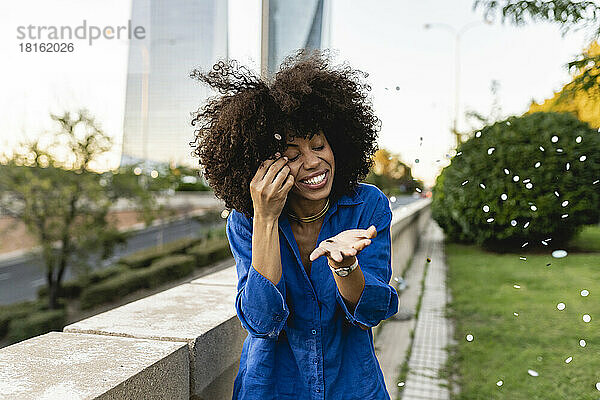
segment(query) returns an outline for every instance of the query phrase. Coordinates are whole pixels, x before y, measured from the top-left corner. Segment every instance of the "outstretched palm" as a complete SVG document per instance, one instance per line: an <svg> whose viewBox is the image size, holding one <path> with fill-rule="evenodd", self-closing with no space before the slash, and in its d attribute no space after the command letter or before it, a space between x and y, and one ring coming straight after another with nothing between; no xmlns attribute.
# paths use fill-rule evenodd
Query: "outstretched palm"
<svg viewBox="0 0 600 400"><path fill-rule="evenodd" d="M330 264L334 267L342 267L350 265L354 262L354 257L361 251L371 243L371 239L377 236L376 226L372 225L367 229L353 229L344 231L335 236L321 242L309 256L311 262L323 255L327 257Z"/></svg>

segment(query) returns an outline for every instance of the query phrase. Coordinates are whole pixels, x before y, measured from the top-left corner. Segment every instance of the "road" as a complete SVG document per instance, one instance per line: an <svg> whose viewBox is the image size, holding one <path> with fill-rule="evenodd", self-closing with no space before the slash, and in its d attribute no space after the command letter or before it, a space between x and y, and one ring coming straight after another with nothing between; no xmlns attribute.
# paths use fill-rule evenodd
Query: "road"
<svg viewBox="0 0 600 400"><path fill-rule="evenodd" d="M37 299L37 289L46 283L42 261L39 256L27 255L20 258L0 263L0 304L9 304L14 302ZM200 237L209 228L192 219L187 219L173 222L162 226L148 228L133 235L128 241L126 245L116 249L113 257L102 262L101 268L113 264L120 258L126 255L148 247L168 242L185 237ZM411 203L417 199L410 196L397 196L395 202L391 202L392 209ZM71 279L75 275L72 268L67 268L63 282Z"/></svg>
<svg viewBox="0 0 600 400"><path fill-rule="evenodd" d="M39 256L27 255L0 264L0 304L9 304L15 302L36 299L38 287L45 285L46 281L42 262ZM127 242L125 246L116 247L113 257L102 262L102 268L112 264L123 256L148 247L160 244L161 240L165 243L184 237L191 237L204 235L208 227L203 225L192 219L188 219L174 222L160 226L150 227L133 235ZM67 267L63 281L68 281L75 275L73 269Z"/></svg>

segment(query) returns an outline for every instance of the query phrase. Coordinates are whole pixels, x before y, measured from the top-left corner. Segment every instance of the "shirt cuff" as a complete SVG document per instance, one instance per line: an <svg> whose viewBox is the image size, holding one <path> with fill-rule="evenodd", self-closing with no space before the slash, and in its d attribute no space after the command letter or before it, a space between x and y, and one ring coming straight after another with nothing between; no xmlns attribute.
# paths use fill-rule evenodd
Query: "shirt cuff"
<svg viewBox="0 0 600 400"><path fill-rule="evenodd" d="M289 310L285 301L285 285L283 275L277 285L275 285L251 266L249 270L245 286L238 293L236 303L236 310L242 326L253 336L264 338L276 339L285 324L289 314Z"/></svg>
<svg viewBox="0 0 600 400"><path fill-rule="evenodd" d="M365 281L365 286L360 297L353 314L349 312L344 299L339 291L339 289L336 284L336 297L348 321L354 325L360 327L359 323L369 327L373 327L377 325L382 321L394 315L398 310L398 295L396 291L392 286L381 281L372 274L361 269L363 273Z"/></svg>

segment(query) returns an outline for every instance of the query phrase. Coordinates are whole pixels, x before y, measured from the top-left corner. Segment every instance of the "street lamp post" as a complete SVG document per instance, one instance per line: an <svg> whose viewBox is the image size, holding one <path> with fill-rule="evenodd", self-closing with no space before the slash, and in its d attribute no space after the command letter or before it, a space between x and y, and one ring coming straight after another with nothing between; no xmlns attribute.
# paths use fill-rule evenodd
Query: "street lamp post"
<svg viewBox="0 0 600 400"><path fill-rule="evenodd" d="M462 35L471 28L484 24L490 24L490 21L474 21L467 24L458 29L448 24L442 23L428 23L424 25L425 30L437 27L448 30L452 34L454 35L455 41L455 94L454 115L452 131L455 137L457 149L461 142L457 126L457 122L459 114L459 105L460 71L460 40Z"/></svg>

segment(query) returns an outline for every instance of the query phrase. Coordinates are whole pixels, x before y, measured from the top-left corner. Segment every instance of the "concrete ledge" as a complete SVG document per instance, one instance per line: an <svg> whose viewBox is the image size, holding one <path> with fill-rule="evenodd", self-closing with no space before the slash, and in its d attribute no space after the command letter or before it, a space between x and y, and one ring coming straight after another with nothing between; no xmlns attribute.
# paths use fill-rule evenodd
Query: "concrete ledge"
<svg viewBox="0 0 600 400"><path fill-rule="evenodd" d="M247 333L242 328L235 311L236 288L229 285L190 284L188 283L139 300L64 327L65 332L118 336L188 343L190 360L190 387L192 396L201 396L203 391L217 378L239 360L242 345ZM211 278L198 278L202 280L216 280Z"/></svg>
<svg viewBox="0 0 600 400"><path fill-rule="evenodd" d="M234 379L237 373L243 342L248 334L241 326L235 310L235 299L237 292L237 267L233 265L187 283L77 322L65 327L63 332L52 332L5 348L0 351L0 397L11 399L75 398L80 399L160 399L231 400ZM406 262L413 254L424 225L430 214L430 200L421 200L394 211L391 228L393 244L392 258L393 278L400 275Z"/></svg>
<svg viewBox="0 0 600 400"><path fill-rule="evenodd" d="M0 353L0 397L20 400L65 399L189 399L189 364L188 353L186 344L138 339L81 334L50 332L5 348Z"/></svg>

